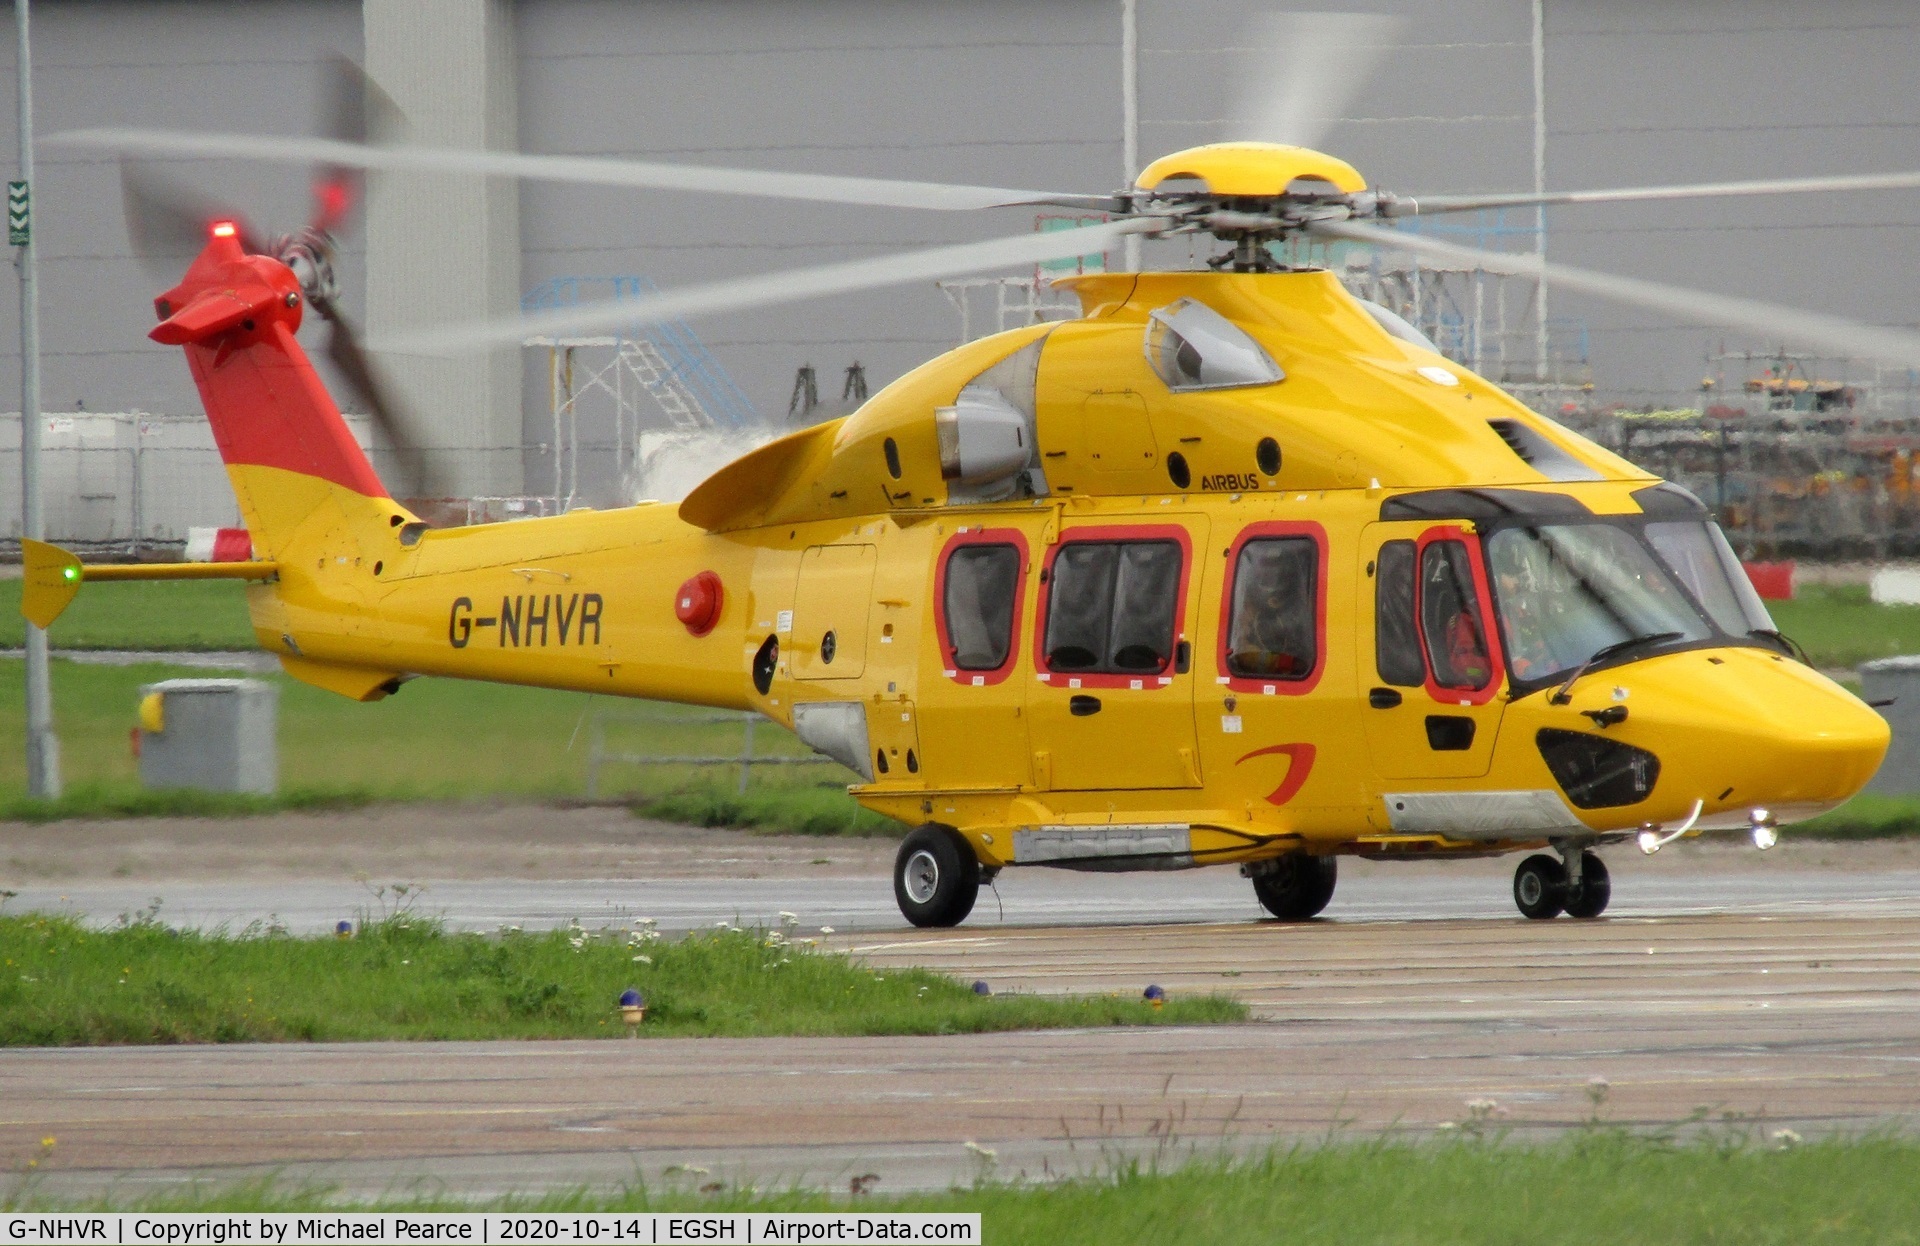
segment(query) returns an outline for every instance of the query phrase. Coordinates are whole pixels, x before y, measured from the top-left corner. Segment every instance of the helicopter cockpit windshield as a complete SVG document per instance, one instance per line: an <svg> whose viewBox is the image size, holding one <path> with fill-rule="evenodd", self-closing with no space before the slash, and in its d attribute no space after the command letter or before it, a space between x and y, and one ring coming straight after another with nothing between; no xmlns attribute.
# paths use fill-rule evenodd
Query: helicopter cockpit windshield
<svg viewBox="0 0 1920 1246"><path fill-rule="evenodd" d="M1665 521L1618 520L1497 528L1485 541L1505 651L1516 685L1537 685L1576 670L1606 648L1645 637L1649 644L1632 650L1636 655L1708 642L1772 643L1773 624L1717 525L1703 520Z"/></svg>
<svg viewBox="0 0 1920 1246"><path fill-rule="evenodd" d="M1147 360L1171 391L1178 392L1260 386L1284 380L1285 373L1266 351L1245 332L1210 307L1187 297L1151 312L1144 343Z"/></svg>

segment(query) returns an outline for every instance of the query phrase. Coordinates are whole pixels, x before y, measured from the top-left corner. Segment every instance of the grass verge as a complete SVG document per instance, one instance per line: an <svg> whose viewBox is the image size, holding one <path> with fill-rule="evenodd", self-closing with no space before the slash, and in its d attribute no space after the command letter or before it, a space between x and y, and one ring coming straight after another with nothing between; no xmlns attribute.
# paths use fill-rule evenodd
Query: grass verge
<svg viewBox="0 0 1920 1246"><path fill-rule="evenodd" d="M984 1238L994 1243L1051 1246L1179 1242L1223 1246L1289 1241L1445 1244L1642 1242L1653 1243L1912 1243L1920 1240L1920 1144L1885 1136L1790 1144L1754 1130L1684 1142L1602 1128L1580 1131L1558 1142L1529 1146L1467 1141L1422 1144L1393 1140L1280 1148L1246 1160L1202 1159L1180 1167L1122 1164L1103 1177L1039 1186L996 1179L989 1165L976 1186L935 1195L859 1198L862 1211L980 1211ZM846 1197L724 1189L707 1196L635 1185L475 1202L428 1196L358 1202L337 1199L323 1187L290 1188L268 1183L145 1196L133 1205L143 1210L204 1211L408 1210L643 1211L827 1211L848 1209ZM33 1205L30 1185L15 1205Z"/></svg>
<svg viewBox="0 0 1920 1246"><path fill-rule="evenodd" d="M49 630L49 643L57 648L214 651L256 648L242 584L236 581L134 581L85 587ZM22 580L0 580L0 647L16 648L24 644L24 621L19 611Z"/></svg>
<svg viewBox="0 0 1920 1246"><path fill-rule="evenodd" d="M265 676L279 687L281 792L269 798L141 789L130 739L141 685L169 678L209 673L155 663L116 667L58 660L52 664L56 718L70 790L57 802L33 801L25 792L23 719L0 714L0 822L153 815L233 816L293 809L351 808L382 801L465 799L578 800L586 789L589 754L597 737L615 754L732 756L741 752L740 722L712 722L710 711L594 697L577 693L441 679L415 680L384 701L364 705L280 676ZM746 794L736 792L738 768L610 764L601 773L601 793L650 816L709 825L828 834L898 834L898 823L860 809L844 789L851 774L834 765L757 768ZM792 734L762 721L754 738L760 756L808 756ZM0 662L0 704L20 704L24 672L20 662Z"/></svg>
<svg viewBox="0 0 1920 1246"><path fill-rule="evenodd" d="M1824 669L1855 667L1865 661L1901 654L1920 654L1920 606L1888 606L1873 603L1867 585L1811 585L1801 588L1794 600L1765 603L1778 628L1799 643L1816 665Z"/></svg>
<svg viewBox="0 0 1920 1246"><path fill-rule="evenodd" d="M1904 837L1920 833L1920 796L1889 796L1864 792L1832 812L1788 828L1786 835L1841 840L1857 840Z"/></svg>
<svg viewBox="0 0 1920 1246"><path fill-rule="evenodd" d="M1233 1022L1247 1018L1245 1005L1218 995L1181 998L1155 1010L1136 998L979 995L953 979L922 970L875 972L787 933L724 928L666 941L638 923L632 931L456 934L402 912L365 923L354 939L295 939L264 922L237 934L171 930L152 911L123 915L120 928L99 932L60 915L0 918L0 1046L303 1041L584 1038L624 1034L616 1000L631 986L649 1002L643 1036L873 1035L948 1034L1036 1028Z"/></svg>

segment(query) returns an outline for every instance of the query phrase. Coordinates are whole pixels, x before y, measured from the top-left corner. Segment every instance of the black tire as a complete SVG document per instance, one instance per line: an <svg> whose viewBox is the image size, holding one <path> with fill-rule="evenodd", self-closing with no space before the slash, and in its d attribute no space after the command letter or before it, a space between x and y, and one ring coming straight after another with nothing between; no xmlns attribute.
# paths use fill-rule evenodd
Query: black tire
<svg viewBox="0 0 1920 1246"><path fill-rule="evenodd" d="M1514 899L1521 913L1529 919L1547 920L1558 916L1565 908L1568 888L1565 869L1556 858L1543 854L1536 854L1525 859L1516 870L1513 885Z"/></svg>
<svg viewBox="0 0 1920 1246"><path fill-rule="evenodd" d="M1256 896L1264 908L1277 919L1284 921L1304 921L1314 918L1326 907L1334 893L1337 880L1337 858L1296 852L1279 858L1272 872L1256 875L1252 880Z"/></svg>
<svg viewBox="0 0 1920 1246"><path fill-rule="evenodd" d="M981 885L981 866L970 844L952 828L929 823L912 831L901 843L894 866L894 888L898 907L909 922L919 927L951 927L963 921L974 907Z"/></svg>
<svg viewBox="0 0 1920 1246"><path fill-rule="evenodd" d="M1610 900L1610 876L1604 863L1594 852L1582 852L1582 880L1578 888L1568 886L1564 907L1568 916L1581 919L1596 918L1604 912Z"/></svg>

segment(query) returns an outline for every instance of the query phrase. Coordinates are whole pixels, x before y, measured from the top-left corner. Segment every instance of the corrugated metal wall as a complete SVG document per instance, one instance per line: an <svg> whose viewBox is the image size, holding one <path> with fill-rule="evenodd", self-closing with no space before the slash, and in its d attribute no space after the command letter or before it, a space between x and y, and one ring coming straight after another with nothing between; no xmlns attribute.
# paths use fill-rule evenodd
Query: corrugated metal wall
<svg viewBox="0 0 1920 1246"><path fill-rule="evenodd" d="M1120 180L1120 0L933 3L844 0L518 0L519 142L528 149L1081 190L1109 190ZM1920 164L1920 16L1905 0L1847 0L1814 8L1778 1L1648 3L1548 0L1549 182L1577 186L1879 170ZM206 0L200 3L42 0L37 9L40 129L129 122L291 132L310 128L315 64L329 51L360 52L361 8L348 0ZM1920 247L1920 194L1883 194L1842 202L1790 198L1555 211L1550 250L1566 261L1893 324L1920 320L1912 272ZM1378 75L1325 144L1385 187L1407 191L1525 189L1531 181L1530 5L1524 0L1383 0L1362 7L1408 15ZM1028 229L1030 212L954 216L529 185L520 190L523 284L558 275L649 274L664 286ZM110 163L49 151L39 187L48 409L197 411L180 360L143 340L154 284L128 260ZM959 318L938 291L918 286L721 318L694 326L763 411L783 415L796 366L811 362L834 397L842 368L860 360L875 388L955 340ZM1215 137L1245 6L1236 0L1141 0L1142 158ZM1561 296L1552 310L1586 320L1602 392L1661 402L1692 387L1716 330ZM305 217L305 183L300 173L205 164L186 168L278 225ZM13 277L0 272L0 396L15 392ZM530 360L523 404L527 444L548 440L544 364ZM363 283L356 240L342 272L356 312ZM527 456L527 486L544 488L551 466L536 449ZM0 507L14 508L18 485L3 476ZM0 91L0 134L10 126L11 91ZM1148 253L1185 262L1183 245Z"/></svg>

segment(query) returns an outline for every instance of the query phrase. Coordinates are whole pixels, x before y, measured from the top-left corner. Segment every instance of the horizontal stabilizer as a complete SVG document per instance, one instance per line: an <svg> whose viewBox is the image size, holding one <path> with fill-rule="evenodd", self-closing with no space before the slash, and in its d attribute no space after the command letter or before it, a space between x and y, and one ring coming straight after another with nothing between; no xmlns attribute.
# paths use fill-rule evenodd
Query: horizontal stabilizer
<svg viewBox="0 0 1920 1246"><path fill-rule="evenodd" d="M21 612L28 621L43 629L49 627L68 607L83 582L126 580L165 580L214 579L267 580L278 574L278 563L269 561L198 562L84 565L77 556L66 550L45 542L28 539L22 541L23 581Z"/></svg>

